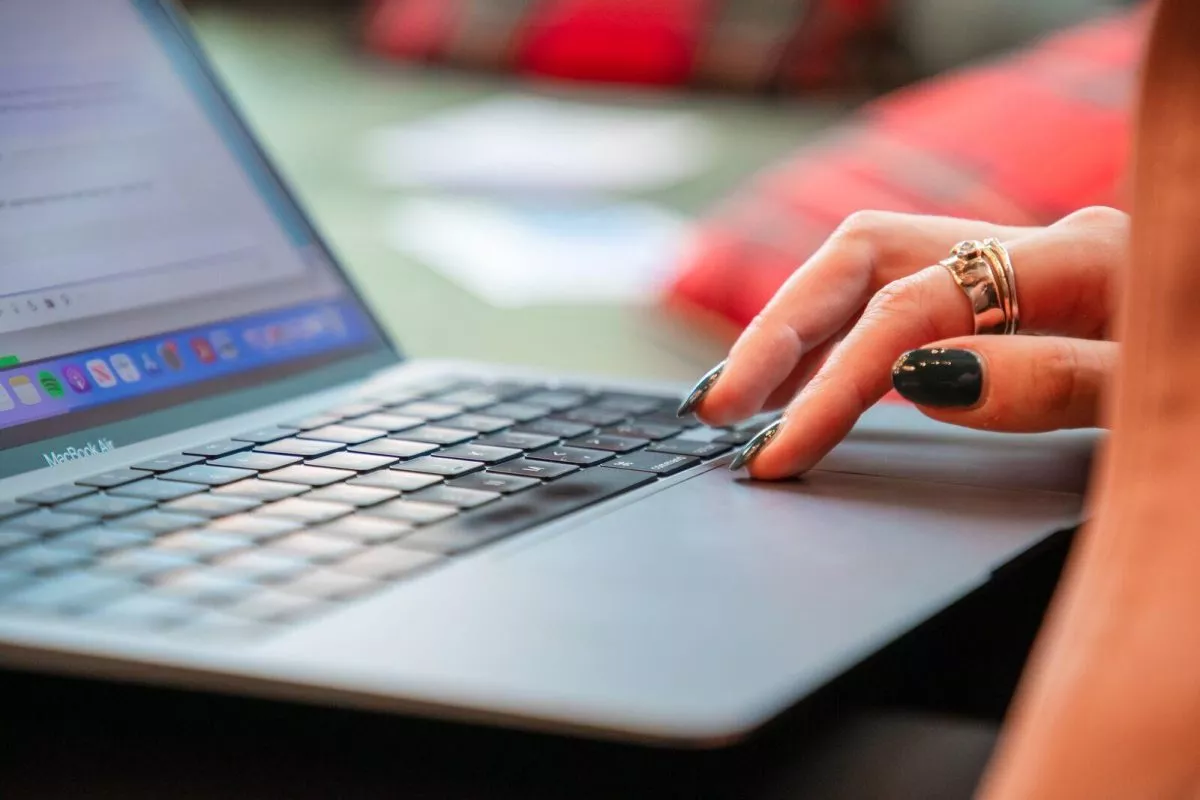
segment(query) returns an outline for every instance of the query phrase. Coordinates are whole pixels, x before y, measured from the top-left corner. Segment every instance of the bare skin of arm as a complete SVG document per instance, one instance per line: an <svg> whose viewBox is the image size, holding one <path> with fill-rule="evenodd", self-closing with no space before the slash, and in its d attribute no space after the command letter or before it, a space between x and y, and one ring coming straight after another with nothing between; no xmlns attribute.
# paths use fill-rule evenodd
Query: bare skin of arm
<svg viewBox="0 0 1200 800"><path fill-rule="evenodd" d="M1200 142L1200 55L1191 36L1200 28L1200 5L1191 0L1162 0L1150 46L1137 133L1131 258L1118 297L1118 338L1124 343L1107 410L1113 433L1093 482L1092 521L1082 536L1018 697L1017 706L982 792L987 800L1038 800L1042 798L1200 798L1200 514L1191 500L1200 485Z"/></svg>

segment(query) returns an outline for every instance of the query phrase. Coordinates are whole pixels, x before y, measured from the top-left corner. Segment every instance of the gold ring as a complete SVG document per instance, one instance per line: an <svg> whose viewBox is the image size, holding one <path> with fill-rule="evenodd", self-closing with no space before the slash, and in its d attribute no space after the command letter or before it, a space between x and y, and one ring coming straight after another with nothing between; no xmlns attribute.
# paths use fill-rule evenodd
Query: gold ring
<svg viewBox="0 0 1200 800"><path fill-rule="evenodd" d="M1017 290L1014 271L1010 255L1006 247L998 240L994 238L990 238L983 241L985 255L998 266L997 270L1001 279L1003 296L1006 303L1006 316L1009 323L1005 333L1010 335L1018 333L1020 319Z"/></svg>
<svg viewBox="0 0 1200 800"><path fill-rule="evenodd" d="M1007 251L998 240L990 239L984 241L968 240L955 245L950 256L938 263L947 270L971 303L976 334L1011 334L1016 332L1019 320L1019 311L1016 299L1015 278Z"/></svg>

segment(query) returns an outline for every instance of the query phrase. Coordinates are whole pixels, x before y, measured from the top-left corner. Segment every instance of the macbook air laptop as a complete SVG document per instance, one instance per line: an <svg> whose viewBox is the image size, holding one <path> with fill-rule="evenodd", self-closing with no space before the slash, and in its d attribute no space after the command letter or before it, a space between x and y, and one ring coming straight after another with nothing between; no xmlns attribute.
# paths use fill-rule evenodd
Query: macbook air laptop
<svg viewBox="0 0 1200 800"><path fill-rule="evenodd" d="M761 422L716 431L673 414L682 387L551 375L494 366L405 360L385 335L226 100L180 17L155 0L3 0L0 20L0 666L696 747L735 741L987 582L1050 534L1078 520L1091 436L1000 437L943 428L902 405L869 412L852 437L803 480L759 485L725 469L731 453Z"/></svg>

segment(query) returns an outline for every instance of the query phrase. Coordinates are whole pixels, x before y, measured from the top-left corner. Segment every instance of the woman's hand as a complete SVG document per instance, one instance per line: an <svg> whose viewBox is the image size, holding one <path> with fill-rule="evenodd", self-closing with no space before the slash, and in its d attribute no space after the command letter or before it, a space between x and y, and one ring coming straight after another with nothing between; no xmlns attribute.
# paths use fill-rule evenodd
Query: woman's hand
<svg viewBox="0 0 1200 800"><path fill-rule="evenodd" d="M1100 207L1081 210L1046 228L1014 228L956 219L873 212L854 214L789 280L734 344L727 360L702 380L680 411L693 410L709 424L728 425L767 409L786 408L771 433L747 446L750 472L757 478L781 478L809 470L850 431L857 418L894 386L930 417L966 426L1009 431L1033 431L1096 425L1097 397L1116 359L1116 345L1102 340L1109 323L1111 283L1127 256L1128 216L1118 211ZM971 306L947 270L937 264L959 240L997 237L1011 253L1021 314L1021 331L1044 336L975 336Z"/></svg>

